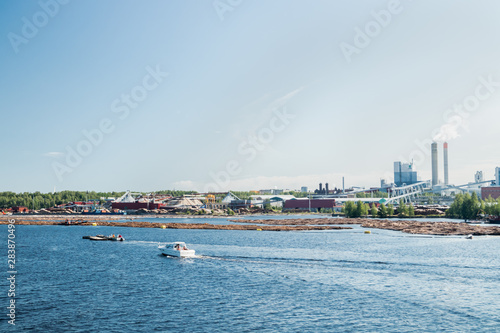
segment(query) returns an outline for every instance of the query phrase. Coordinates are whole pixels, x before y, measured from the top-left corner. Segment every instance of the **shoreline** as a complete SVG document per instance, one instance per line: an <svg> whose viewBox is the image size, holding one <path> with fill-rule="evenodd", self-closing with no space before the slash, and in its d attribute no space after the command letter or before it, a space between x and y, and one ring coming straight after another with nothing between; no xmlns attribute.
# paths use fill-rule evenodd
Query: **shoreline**
<svg viewBox="0 0 500 333"><path fill-rule="evenodd" d="M65 225L63 220L59 221L32 221L19 219L14 223L17 225L39 225L52 226L56 225L68 227L89 226L94 226L94 222L97 226L120 227L145 228L170 229L193 229L216 230L247 230L270 231L299 231L322 230L341 230L352 229L351 227L329 226L316 226L304 225L300 226L288 225L255 225L251 224L245 225L232 224L230 225L202 223L162 223L138 221L121 222L99 221L86 221L82 223ZM9 224L8 220L0 219L0 225L5 225Z"/></svg>

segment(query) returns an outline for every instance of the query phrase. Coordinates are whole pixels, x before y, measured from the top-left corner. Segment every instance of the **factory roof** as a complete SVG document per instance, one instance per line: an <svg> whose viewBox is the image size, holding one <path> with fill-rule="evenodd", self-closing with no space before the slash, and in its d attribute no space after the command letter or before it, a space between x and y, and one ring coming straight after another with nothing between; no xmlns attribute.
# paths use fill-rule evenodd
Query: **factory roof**
<svg viewBox="0 0 500 333"><path fill-rule="evenodd" d="M295 196L291 195L252 195L249 197L253 200L265 200L284 201L289 200L296 199Z"/></svg>

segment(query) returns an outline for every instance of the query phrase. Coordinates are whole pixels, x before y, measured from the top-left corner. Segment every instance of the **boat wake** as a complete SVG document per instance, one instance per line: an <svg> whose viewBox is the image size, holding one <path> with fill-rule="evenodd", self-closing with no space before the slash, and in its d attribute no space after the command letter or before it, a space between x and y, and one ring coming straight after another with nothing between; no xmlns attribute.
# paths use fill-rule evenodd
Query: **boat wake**
<svg viewBox="0 0 500 333"><path fill-rule="evenodd" d="M162 242L156 241L146 241L134 240L130 240L126 242L130 244L136 243L134 244L158 244Z"/></svg>

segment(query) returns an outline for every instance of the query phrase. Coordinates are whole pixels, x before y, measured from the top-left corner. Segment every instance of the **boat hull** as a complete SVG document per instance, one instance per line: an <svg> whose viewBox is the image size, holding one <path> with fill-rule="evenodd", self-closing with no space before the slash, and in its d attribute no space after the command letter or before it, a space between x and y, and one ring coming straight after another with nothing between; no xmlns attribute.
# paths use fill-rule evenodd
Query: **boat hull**
<svg viewBox="0 0 500 333"><path fill-rule="evenodd" d="M87 239L94 241L105 241L109 240L107 238L92 236L91 236Z"/></svg>
<svg viewBox="0 0 500 333"><path fill-rule="evenodd" d="M122 237L116 237L100 235L95 235L97 236L84 236L81 238L86 239L87 239L95 241L122 241L126 240Z"/></svg>
<svg viewBox="0 0 500 333"><path fill-rule="evenodd" d="M500 224L500 217L498 216L495 216L491 217L488 219L489 223L494 224Z"/></svg>
<svg viewBox="0 0 500 333"><path fill-rule="evenodd" d="M163 256L176 257L182 258L189 257L194 257L195 255L195 250L179 250L171 249L159 248Z"/></svg>

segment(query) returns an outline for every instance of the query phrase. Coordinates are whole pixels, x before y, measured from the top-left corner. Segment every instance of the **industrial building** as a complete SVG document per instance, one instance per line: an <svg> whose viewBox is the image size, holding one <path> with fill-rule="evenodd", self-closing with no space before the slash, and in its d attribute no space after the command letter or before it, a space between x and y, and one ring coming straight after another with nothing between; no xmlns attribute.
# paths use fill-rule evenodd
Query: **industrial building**
<svg viewBox="0 0 500 333"><path fill-rule="evenodd" d="M293 199L285 201L283 208L284 211L289 210L301 210L308 211L313 210L318 211L321 209L331 209L333 210L336 205L335 199L328 198L326 199L318 199L301 198L297 199Z"/></svg>
<svg viewBox="0 0 500 333"><path fill-rule="evenodd" d="M439 183L438 164L438 149L437 144L438 143L434 142L431 145L431 155L432 175L432 185L434 186L438 184Z"/></svg>
<svg viewBox="0 0 500 333"><path fill-rule="evenodd" d="M431 182L433 187L439 185L439 170L438 145L435 141L431 145L431 158L432 178ZM444 183L444 187L449 186L449 176L448 153L448 143L444 141L443 146L443 151Z"/></svg>
<svg viewBox="0 0 500 333"><path fill-rule="evenodd" d="M315 190L315 194L326 195L330 194L329 193L329 184L327 183L325 183L325 187L324 188L322 183L319 183L319 189Z"/></svg>
<svg viewBox="0 0 500 333"><path fill-rule="evenodd" d="M394 182L398 187L404 185L402 184L410 185L414 184L418 182L418 175L413 163L394 162Z"/></svg>
<svg viewBox="0 0 500 333"><path fill-rule="evenodd" d="M481 197L483 200L486 199L490 197L494 199L498 199L500 196L500 167L496 167L495 170L495 186L487 186L481 187Z"/></svg>
<svg viewBox="0 0 500 333"><path fill-rule="evenodd" d="M259 190L259 194L270 195L279 195L284 193L286 191L283 189L262 189L264 190Z"/></svg>
<svg viewBox="0 0 500 333"><path fill-rule="evenodd" d="M280 208L284 206L284 202L287 200L295 199L295 196L291 195L253 195L249 197L251 200L252 206L257 207L263 208L267 205Z"/></svg>
<svg viewBox="0 0 500 333"><path fill-rule="evenodd" d="M323 188L323 183L319 183L319 188L315 190L314 191L315 194L320 195L334 195L344 192L340 189L338 189L335 187L334 189L330 189L329 187L329 183L325 183L325 185Z"/></svg>
<svg viewBox="0 0 500 333"><path fill-rule="evenodd" d="M491 198L496 199L498 199L500 196L500 186L484 186L486 187L481 187L481 197L483 200L488 199L491 195Z"/></svg>
<svg viewBox="0 0 500 333"><path fill-rule="evenodd" d="M481 171L477 171L474 178L475 182L476 183L480 183L484 181L484 179L483 172Z"/></svg>
<svg viewBox="0 0 500 333"><path fill-rule="evenodd" d="M205 200L205 198L194 196L185 196L176 198L166 195L152 195L144 196L140 194L136 197L129 190L122 196L110 204L113 210L135 211L141 209L153 210L160 209L170 210L175 209L201 208L204 204L201 200Z"/></svg>
<svg viewBox="0 0 500 333"><path fill-rule="evenodd" d="M446 142L444 142L443 147L443 151L444 169L444 183L445 185L449 185L449 181L448 166L448 143Z"/></svg>

